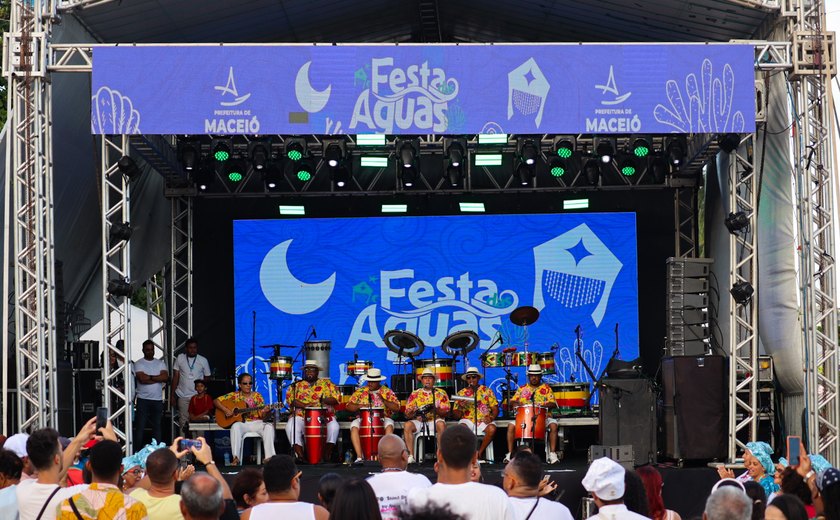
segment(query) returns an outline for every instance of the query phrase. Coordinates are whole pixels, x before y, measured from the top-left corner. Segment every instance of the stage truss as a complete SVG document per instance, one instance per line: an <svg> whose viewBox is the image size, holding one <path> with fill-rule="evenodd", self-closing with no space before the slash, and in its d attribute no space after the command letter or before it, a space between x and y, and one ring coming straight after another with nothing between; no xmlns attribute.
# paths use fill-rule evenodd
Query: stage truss
<svg viewBox="0 0 840 520"><path fill-rule="evenodd" d="M4 432L28 430L56 424L56 412L49 396L55 395L55 362L58 347L55 334L54 250L50 107L51 93L49 74L63 72L91 73L93 44L50 44L51 26L59 12L106 3L111 0L13 0L9 33L4 35L3 75L9 80L9 135L6 198L11 230L4 242L4 260L14 267L14 315L14 342L5 330L3 352L14 352L17 417L11 428L4 422ZM830 80L835 68L833 35L824 31L824 6L820 0L741 0L746 3L775 11L787 22L790 42L755 42L757 70L785 70L788 75L799 132L793 148L799 189L797 209L800 224L801 280L806 379L806 409L809 443L835 463L840 462L837 344L833 229L834 191L830 111ZM128 347L115 341L129 330L128 298L113 298L107 291L109 276L129 276L128 241L111 247L108 233L116 214L128 216L129 190L125 179L114 181L117 154L128 155L130 148L147 159L149 149L125 136L103 136L101 143L103 206L103 296L106 324L102 345L128 360ZM185 193L172 195L172 253L169 271L169 355L171 360L192 331L192 199ZM753 176L731 175L750 160L734 151L730 174L730 202L733 208L742 205L749 221L750 234L732 238L730 282L747 281L757 290L754 260L756 219ZM757 375L757 321L754 303L733 307L730 351L739 366ZM677 257L697 256L696 190L676 187L674 203ZM748 399L736 403L738 421L730 410L730 460L735 457L737 431L756 429L755 381L747 381ZM125 395L131 395L132 377L125 377L126 387L123 393L112 384L116 376L106 371L105 399L117 399L124 404L111 412L126 421L120 436L131 444L131 414ZM155 162L165 167L174 154L172 148ZM700 143L707 160L717 148ZM3 402L6 406L9 392L4 386Z"/></svg>

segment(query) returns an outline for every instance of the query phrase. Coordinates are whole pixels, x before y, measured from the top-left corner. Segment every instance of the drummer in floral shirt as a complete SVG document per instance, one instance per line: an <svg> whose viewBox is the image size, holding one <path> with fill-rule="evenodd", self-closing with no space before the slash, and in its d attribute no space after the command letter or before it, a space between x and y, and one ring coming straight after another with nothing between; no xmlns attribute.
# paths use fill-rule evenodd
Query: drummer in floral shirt
<svg viewBox="0 0 840 520"><path fill-rule="evenodd" d="M464 424L472 431L477 431L477 435L483 435L482 443L478 450L478 455L481 459L485 449L492 441L497 428L494 421L498 414L498 402L492 390L485 386L478 384L481 376L477 367L470 367L461 378L468 383L467 387L460 390L457 395L461 397L469 398L469 401L455 400L453 406L453 414L456 418L460 418L460 423ZM478 420L476 424L475 401L478 405Z"/></svg>
<svg viewBox="0 0 840 520"><path fill-rule="evenodd" d="M435 374L431 369L425 369L420 377L423 387L418 389L411 393L406 404L405 416L415 418L404 422L404 438L409 454L408 463L414 463L414 434L424 428L430 430L434 429L438 441L445 427L444 419L450 411L450 403L446 392L439 388L434 388ZM419 421L418 415L423 415L423 422Z"/></svg>
<svg viewBox="0 0 840 520"><path fill-rule="evenodd" d="M518 388L511 400L514 406L530 405L530 404L551 409L557 407L557 403L553 391L549 385L541 381L542 371L540 365L532 364L527 368L528 384ZM550 450L547 461L552 464L559 462L559 458L556 453L558 423L556 419L547 416L546 423L548 430ZM508 453L503 461L509 462L513 451L515 435L515 420L508 425L507 435Z"/></svg>
<svg viewBox="0 0 840 520"><path fill-rule="evenodd" d="M307 360L304 365L304 379L293 384L287 391L286 402L290 409L294 410L295 416L287 422L285 429L289 443L293 443L296 456L299 460L303 460L304 424L304 412L306 408L321 408L325 407L328 421L326 425L326 442L324 460L330 460L334 448L338 437L340 428L334 413L334 406L339 403L340 394L336 386L328 379L318 377L320 368L315 360Z"/></svg>
<svg viewBox="0 0 840 520"><path fill-rule="evenodd" d="M399 399L391 389L381 383L386 377L382 375L380 369L372 368L367 371L365 378L367 382L367 386L357 389L351 396L346 406L348 412L354 412L371 408L383 409L384 434L392 434L394 429L394 421L390 418L393 412L399 411L400 406ZM357 457L354 464L364 463L359 430L361 423L360 418L356 418L350 425L351 439ZM373 441L378 443L378 439Z"/></svg>

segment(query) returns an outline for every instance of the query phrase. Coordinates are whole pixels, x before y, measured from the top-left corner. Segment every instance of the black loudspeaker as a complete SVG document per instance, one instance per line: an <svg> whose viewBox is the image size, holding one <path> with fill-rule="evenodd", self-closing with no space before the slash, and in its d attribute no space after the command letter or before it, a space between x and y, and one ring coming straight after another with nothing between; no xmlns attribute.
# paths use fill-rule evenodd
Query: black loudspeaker
<svg viewBox="0 0 840 520"><path fill-rule="evenodd" d="M53 402L56 408L58 424L56 429L61 433L68 436L73 435L78 431L74 423L75 417L73 401L73 393L66 390L73 387L73 373L70 362L65 360L59 360L56 364L56 379L57 387L56 398Z"/></svg>
<svg viewBox="0 0 840 520"><path fill-rule="evenodd" d="M655 396L652 385L648 379L623 379L605 378L599 382L600 422L600 446L633 445L635 465L641 465L655 461L656 451L656 409Z"/></svg>
<svg viewBox="0 0 840 520"><path fill-rule="evenodd" d="M676 356L662 358L663 392L663 414L665 441L664 456L678 460L702 460L723 459L727 454L727 363L723 356Z"/></svg>
<svg viewBox="0 0 840 520"><path fill-rule="evenodd" d="M99 355L99 345L98 341L77 341L69 344L68 355L74 369L97 369L101 368L101 361Z"/></svg>
<svg viewBox="0 0 840 520"><path fill-rule="evenodd" d="M413 374L402 374L398 375L391 375L391 388L394 392L399 394L404 393L411 393L413 390Z"/></svg>
<svg viewBox="0 0 840 520"><path fill-rule="evenodd" d="M74 387L75 395L74 403L75 407L76 431L88 420L96 415L96 408L102 406L102 371L97 369L84 369L75 371L75 377Z"/></svg>

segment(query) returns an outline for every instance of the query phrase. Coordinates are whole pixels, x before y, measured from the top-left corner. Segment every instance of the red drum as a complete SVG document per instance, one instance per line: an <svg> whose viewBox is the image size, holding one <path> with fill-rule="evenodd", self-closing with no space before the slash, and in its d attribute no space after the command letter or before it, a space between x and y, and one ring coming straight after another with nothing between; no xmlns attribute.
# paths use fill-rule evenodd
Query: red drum
<svg viewBox="0 0 840 520"><path fill-rule="evenodd" d="M270 360L270 369L269 378L273 380L292 380L292 366L293 358L289 356L273 356Z"/></svg>
<svg viewBox="0 0 840 520"><path fill-rule="evenodd" d="M547 408L541 406L523 405L516 407L515 432L515 439L536 440L543 440L545 437L545 432L547 412Z"/></svg>
<svg viewBox="0 0 840 520"><path fill-rule="evenodd" d="M305 429L305 449L307 460L310 464L316 464L320 463L324 449L326 438L326 424L328 420L326 408L306 408L304 415Z"/></svg>
<svg viewBox="0 0 840 520"><path fill-rule="evenodd" d="M362 449L365 460L376 460L378 453L378 445L379 441L384 435L384 409L380 408L360 409L360 425L359 432Z"/></svg>

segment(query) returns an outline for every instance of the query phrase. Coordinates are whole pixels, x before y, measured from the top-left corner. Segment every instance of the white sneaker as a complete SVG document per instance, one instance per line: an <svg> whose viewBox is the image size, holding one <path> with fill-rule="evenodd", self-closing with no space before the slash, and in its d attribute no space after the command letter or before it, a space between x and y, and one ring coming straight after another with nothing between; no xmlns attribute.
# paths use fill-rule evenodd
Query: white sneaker
<svg viewBox="0 0 840 520"><path fill-rule="evenodd" d="M408 460L407 458L407 463L409 464L413 464L416 462L414 457L412 456L414 455L409 455Z"/></svg>
<svg viewBox="0 0 840 520"><path fill-rule="evenodd" d="M555 452L550 452L548 458L548 463L551 464L555 464L559 462L559 458Z"/></svg>
<svg viewBox="0 0 840 520"><path fill-rule="evenodd" d="M511 462L510 461L511 457L511 453L509 451L504 458L503 461L505 463Z"/></svg>

